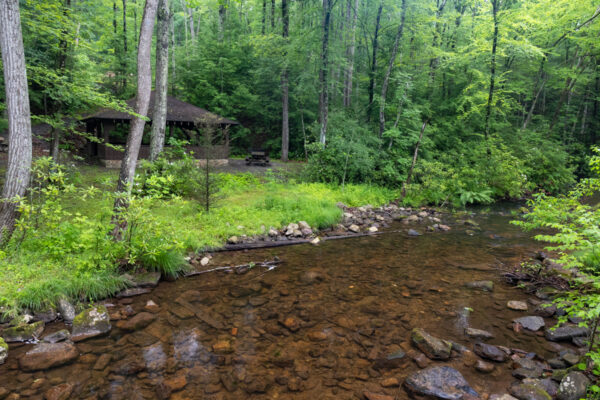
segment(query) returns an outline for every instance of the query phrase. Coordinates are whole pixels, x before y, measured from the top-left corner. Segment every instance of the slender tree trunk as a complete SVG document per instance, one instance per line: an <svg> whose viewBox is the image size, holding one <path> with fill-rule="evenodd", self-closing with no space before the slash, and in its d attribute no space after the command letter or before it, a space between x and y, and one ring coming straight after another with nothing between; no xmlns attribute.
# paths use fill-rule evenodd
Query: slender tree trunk
<svg viewBox="0 0 600 400"><path fill-rule="evenodd" d="M288 76L287 62L284 59L284 65L281 78L282 84L282 151L281 158L283 162L288 161L289 143L289 99ZM283 27L282 34L286 47L289 34L289 16L287 0L281 0L282 22ZM287 48L284 52L284 58L287 54Z"/></svg>
<svg viewBox="0 0 600 400"><path fill-rule="evenodd" d="M400 41L403 35L405 20L406 10L407 6L406 4L407 0L402 0L402 4L401 21L396 35L394 44L387 69L382 87L381 98L380 102L379 125L379 137L381 138L385 129L385 110L387 91L389 83L389 80L396 58Z"/></svg>
<svg viewBox="0 0 600 400"><path fill-rule="evenodd" d="M566 80L565 87L561 93L558 104L553 115L549 130L552 131L556 125L561 110L563 105L567 101L580 73L585 69L585 64L582 68L582 64L584 57L581 56L577 57L577 51L575 57L578 60L577 65L575 68L576 72L578 70L577 76L573 77L569 76Z"/></svg>
<svg viewBox="0 0 600 400"><path fill-rule="evenodd" d="M492 50L491 62L490 85L489 93L488 98L486 109L485 126L485 138L487 139L490 133L490 123L491 111L493 100L495 82L496 74L496 54L499 28L498 17L499 4L500 0L492 0L492 4L494 27Z"/></svg>
<svg viewBox="0 0 600 400"><path fill-rule="evenodd" d="M401 195L403 199L406 195L406 187L410 184L412 177L413 171L417 161L419 148L422 141L423 135L427 126L429 121L425 120L422 125L419 138L416 144L410 169L407 175L407 178L402 187Z"/></svg>
<svg viewBox="0 0 600 400"><path fill-rule="evenodd" d="M359 0L354 0L354 8L352 8L352 0L347 0L347 18L350 31L350 35L349 42L346 53L347 64L344 77L343 105L346 107L350 107L351 103L353 79L354 64L356 41L356 29L358 13Z"/></svg>
<svg viewBox="0 0 600 400"><path fill-rule="evenodd" d="M137 21L137 0L133 0L133 9L134 29L134 43L137 43L138 36ZM137 50L137 45L136 47L136 52Z"/></svg>
<svg viewBox="0 0 600 400"><path fill-rule="evenodd" d="M375 33L374 33L372 49L372 60L371 67L369 75L368 101L367 114L367 121L370 121L372 110L374 98L375 84L375 78L377 66L378 39L380 27L380 23L383 6L383 2L381 2L378 9L376 20Z"/></svg>
<svg viewBox="0 0 600 400"><path fill-rule="evenodd" d="M271 29L274 30L275 28L275 0L271 0Z"/></svg>
<svg viewBox="0 0 600 400"><path fill-rule="evenodd" d="M117 194L113 219L115 226L113 233L115 239L120 240L122 231L126 228L126 222L119 217L123 209L128 207L128 200L131 193L141 143L144 131L145 120L139 117L133 117L131 121L130 130L127 141L116 190ZM134 110L137 115L148 116L152 80L151 61L151 45L158 0L146 0L141 25L137 61L137 94Z"/></svg>
<svg viewBox="0 0 600 400"><path fill-rule="evenodd" d="M171 95L176 96L176 67L175 44L175 33L174 18L172 13L170 16L170 24L172 32L170 47L171 47L171 53L170 51L172 64L171 83Z"/></svg>
<svg viewBox="0 0 600 400"><path fill-rule="evenodd" d="M6 102L6 112L8 120L8 157L7 168L0 206L0 243L4 243L9 240L15 226L15 222L18 215L17 205L13 200L17 197L24 196L29 183L32 158L32 139L28 88L18 0L1 0L0 5L0 49L2 56Z"/></svg>
<svg viewBox="0 0 600 400"><path fill-rule="evenodd" d="M266 11L267 5L267 4L266 0L263 0L262 7L262 34L265 35L266 31L266 17L267 9Z"/></svg>
<svg viewBox="0 0 600 400"><path fill-rule="evenodd" d="M163 150L165 138L167 110L168 67L168 60L169 22L170 18L169 11L168 0L158 0L157 21L156 60L155 79L156 77L155 90L154 106L152 122L150 160L155 161Z"/></svg>
<svg viewBox="0 0 600 400"><path fill-rule="evenodd" d="M331 11L332 5L331 0L323 0L323 29L322 50L321 59L320 80L321 84L320 107L320 143L325 146L328 121L328 104L329 102L327 81L328 77L329 47L329 35Z"/></svg>
<svg viewBox="0 0 600 400"><path fill-rule="evenodd" d="M123 16L123 51L122 64L123 76L122 83L124 92L127 85L127 55L128 51L127 38L127 7L126 9L127 4L127 0L123 0L123 8L122 12Z"/></svg>
<svg viewBox="0 0 600 400"><path fill-rule="evenodd" d="M192 8L188 8L186 7L188 15L189 21L190 37L192 42L194 42L196 37L195 34L194 24L194 20L193 15L194 11Z"/></svg>
<svg viewBox="0 0 600 400"><path fill-rule="evenodd" d="M225 23L226 13L226 9L224 5L220 3L218 12L219 16L219 39L222 43L224 37Z"/></svg>

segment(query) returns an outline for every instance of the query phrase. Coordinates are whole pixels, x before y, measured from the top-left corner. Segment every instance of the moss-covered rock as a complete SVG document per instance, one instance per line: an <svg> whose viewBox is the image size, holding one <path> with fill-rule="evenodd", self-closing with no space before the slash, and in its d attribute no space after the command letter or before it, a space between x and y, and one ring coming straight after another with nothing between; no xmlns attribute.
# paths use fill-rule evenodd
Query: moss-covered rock
<svg viewBox="0 0 600 400"><path fill-rule="evenodd" d="M4 339L0 338L0 365L4 363L8 356L8 346L5 342Z"/></svg>
<svg viewBox="0 0 600 400"><path fill-rule="evenodd" d="M448 341L436 338L432 336L422 329L418 328L414 328L411 334L411 342L429 358L435 360L445 360L449 359L451 354L452 344Z"/></svg>
<svg viewBox="0 0 600 400"><path fill-rule="evenodd" d="M38 321L31 324L22 323L22 322L15 326L12 326L2 331L2 336L6 342L22 342L34 340L40 337L44 329L44 325L45 325L43 321Z"/></svg>
<svg viewBox="0 0 600 400"><path fill-rule="evenodd" d="M71 339L75 342L106 334L111 330L110 318L107 310L105 306L100 305L86 309L80 313L74 318Z"/></svg>

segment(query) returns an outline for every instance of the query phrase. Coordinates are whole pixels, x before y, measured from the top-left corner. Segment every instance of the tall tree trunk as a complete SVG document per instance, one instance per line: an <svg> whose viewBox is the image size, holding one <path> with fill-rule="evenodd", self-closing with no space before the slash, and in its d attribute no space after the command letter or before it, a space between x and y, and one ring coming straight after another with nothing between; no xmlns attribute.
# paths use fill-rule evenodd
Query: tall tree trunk
<svg viewBox="0 0 600 400"><path fill-rule="evenodd" d="M486 108L485 127L485 138L487 139L490 133L490 123L491 111L493 100L495 82L496 74L496 55L498 36L499 27L498 18L497 14L498 14L500 0L492 0L492 10L493 14L494 28L492 50L491 62L490 85L488 99Z"/></svg>
<svg viewBox="0 0 600 400"><path fill-rule="evenodd" d="M224 4L220 4L219 7L218 11L219 19L219 39L222 43L224 36L225 25L226 13L226 9Z"/></svg>
<svg viewBox="0 0 600 400"><path fill-rule="evenodd" d="M381 98L380 102L379 125L379 137L381 138L383 133L385 130L385 110L387 91L389 83L389 80L396 58L400 41L403 35L407 5L406 4L407 0L402 0L401 21L396 35L394 44L384 79L382 87Z"/></svg>
<svg viewBox="0 0 600 400"><path fill-rule="evenodd" d="M347 64L344 77L343 103L344 107L350 107L351 102L353 78L356 38L356 29L358 13L359 0L354 0L354 8L352 8L352 0L347 0L347 19L350 31L349 35L350 37L346 52L346 60Z"/></svg>
<svg viewBox="0 0 600 400"><path fill-rule="evenodd" d="M323 0L323 31L322 48L321 61L320 78L321 88L319 113L320 117L320 143L325 146L328 121L328 105L329 101L327 80L328 80L329 45L329 35L332 0Z"/></svg>
<svg viewBox="0 0 600 400"><path fill-rule="evenodd" d="M267 9L266 11L267 5L267 4L266 0L263 0L262 7L262 34L265 35L266 31L266 17Z"/></svg>
<svg viewBox="0 0 600 400"><path fill-rule="evenodd" d="M123 51L122 64L123 76L122 83L124 92L127 85L127 55L128 51L127 40L127 7L126 9L127 4L127 0L123 0L123 13L122 11L123 17Z"/></svg>
<svg viewBox="0 0 600 400"><path fill-rule="evenodd" d="M282 151L281 158L283 162L288 161L289 143L289 98L288 77L287 60L284 60L284 65L281 78L282 84ZM287 46L287 42L289 34L289 16L287 0L281 0L282 22L283 27L282 34L284 42L284 46ZM283 54L285 58L287 55L287 47Z"/></svg>
<svg viewBox="0 0 600 400"><path fill-rule="evenodd" d="M172 13L170 16L170 24L172 33L170 46L171 48L171 59L172 63L171 84L171 94L176 97L176 83L175 85L176 77L176 67L175 44L175 34L174 17Z"/></svg>
<svg viewBox="0 0 600 400"><path fill-rule="evenodd" d="M137 26L137 0L133 0L133 9L134 29L134 43L137 43L138 34L137 31L138 31ZM136 50L137 52L137 48L136 46Z"/></svg>
<svg viewBox="0 0 600 400"><path fill-rule="evenodd" d="M583 59L586 57L577 56L578 52L576 52L574 58L578 60L577 65L575 69L577 76L573 77L569 76L566 80L565 87L561 93L558 104L556 108L550 125L549 130L552 131L556 125L562 107L569 97L572 90L577 80L579 74L585 69L585 65L582 66Z"/></svg>
<svg viewBox="0 0 600 400"><path fill-rule="evenodd" d="M154 107L152 121L150 160L152 161L156 160L162 151L164 146L166 126L167 108L168 66L169 19L170 20L168 0L158 0L157 22L156 59L155 80L156 78L155 89Z"/></svg>
<svg viewBox="0 0 600 400"><path fill-rule="evenodd" d="M188 15L189 21L190 37L193 43L195 41L196 35L195 37L194 20L193 15L194 11L192 8L188 8L186 7Z"/></svg>
<svg viewBox="0 0 600 400"><path fill-rule="evenodd" d="M271 0L271 27L273 31L275 28L275 0Z"/></svg>
<svg viewBox="0 0 600 400"><path fill-rule="evenodd" d="M372 58L371 67L369 75L368 101L367 114L367 121L370 121L371 116L372 112L372 108L374 99L375 83L375 78L377 66L378 39L380 27L380 23L383 6L383 2L381 2L379 6L377 14L376 21L375 31L372 44Z"/></svg>
<svg viewBox="0 0 600 400"><path fill-rule="evenodd" d="M1 0L0 5L0 49L2 56L6 102L6 112L8 120L8 156L6 177L2 193L2 201L0 205L0 243L8 241L14 229L16 219L18 215L17 204L12 201L17 197L24 196L29 183L32 155L32 139L28 88L18 0Z"/></svg>
<svg viewBox="0 0 600 400"><path fill-rule="evenodd" d="M419 138L416 144L411 165L407 175L407 178L403 185L401 191L401 195L403 199L406 195L406 191L407 187L410 183L412 178L413 171L417 161L419 148L422 141L423 135L425 131L429 121L425 120L422 125Z"/></svg>
<svg viewBox="0 0 600 400"><path fill-rule="evenodd" d="M120 241L122 231L126 228L127 222L120 218L120 214L124 208L128 207L137 162L145 124L145 120L139 117L132 117L130 129L122 162L116 191L118 196L115 201L113 221L116 225L112 235ZM134 109L135 113L141 116L147 116L150 102L152 73L151 68L151 45L158 0L146 0L141 25L137 61L137 95Z"/></svg>

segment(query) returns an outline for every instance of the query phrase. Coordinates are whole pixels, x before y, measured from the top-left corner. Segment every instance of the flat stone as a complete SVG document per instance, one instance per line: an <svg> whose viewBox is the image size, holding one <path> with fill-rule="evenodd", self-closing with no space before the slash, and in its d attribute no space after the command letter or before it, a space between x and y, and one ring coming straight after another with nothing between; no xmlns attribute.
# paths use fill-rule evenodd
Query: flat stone
<svg viewBox="0 0 600 400"><path fill-rule="evenodd" d="M51 308L41 311L35 312L34 315L34 320L38 321L42 321L45 323L49 323L54 321L57 319L58 315L55 309Z"/></svg>
<svg viewBox="0 0 600 400"><path fill-rule="evenodd" d="M17 342L23 342L36 340L42 333L45 325L43 321L38 321L31 324L20 323L16 326L9 327L3 330L1 335L6 343Z"/></svg>
<svg viewBox="0 0 600 400"><path fill-rule="evenodd" d="M319 341L323 341L327 339L327 334L321 331L312 331L307 333L307 338L308 336L309 340L317 342Z"/></svg>
<svg viewBox="0 0 600 400"><path fill-rule="evenodd" d="M47 335L43 337L42 341L49 343L56 343L70 339L70 334L68 330L64 329L63 329Z"/></svg>
<svg viewBox="0 0 600 400"><path fill-rule="evenodd" d="M145 273L141 273L133 275L131 280L134 287L141 288L149 288L156 287L160 280L161 276L161 272L147 272Z"/></svg>
<svg viewBox="0 0 600 400"><path fill-rule="evenodd" d="M135 331L144 328L152 323L156 319L156 315L146 312L142 312L129 319L118 321L116 324L117 328L127 331Z"/></svg>
<svg viewBox="0 0 600 400"><path fill-rule="evenodd" d="M469 385L460 372L448 366L435 366L419 371L411 375L405 380L404 385L408 392L416 395L434 398L453 400L461 400L468 396L479 397L477 393Z"/></svg>
<svg viewBox="0 0 600 400"><path fill-rule="evenodd" d="M528 310L528 306L526 302L522 301L521 301L512 300L507 302L507 307L510 309L518 311L526 311Z"/></svg>
<svg viewBox="0 0 600 400"><path fill-rule="evenodd" d="M360 231L360 227L358 225L354 224L350 225L347 229L354 233L359 233Z"/></svg>
<svg viewBox="0 0 600 400"><path fill-rule="evenodd" d="M547 318L554 316L557 310L557 308L554 304L550 303L541 303L534 309L534 313L542 317Z"/></svg>
<svg viewBox="0 0 600 400"><path fill-rule="evenodd" d="M567 364L569 366L575 365L579 363L580 357L579 355L570 352L566 352L562 357L562 361L563 359Z"/></svg>
<svg viewBox="0 0 600 400"><path fill-rule="evenodd" d="M519 324L524 328L531 331L537 331L545 326L545 323L543 318L539 316L526 316L520 318L514 319L513 322Z"/></svg>
<svg viewBox="0 0 600 400"><path fill-rule="evenodd" d="M490 363L480 360L479 359L475 365L475 369L480 372L485 373L492 373L495 368L494 364Z"/></svg>
<svg viewBox="0 0 600 400"><path fill-rule="evenodd" d="M377 370L384 369L392 369L400 367L404 363L404 359L406 355L405 351L399 350L391 353L383 357L377 358L374 363L373 369Z"/></svg>
<svg viewBox="0 0 600 400"><path fill-rule="evenodd" d="M421 328L414 328L411 334L411 342L429 358L435 360L446 360L450 358L452 346L451 342L433 337Z"/></svg>
<svg viewBox="0 0 600 400"><path fill-rule="evenodd" d="M122 291L115 296L118 298L127 298L149 293L152 291L150 288L145 288L138 287L134 288L129 288Z"/></svg>
<svg viewBox="0 0 600 400"><path fill-rule="evenodd" d="M520 400L552 400L551 396L544 390L536 385L521 383L511 385L509 389L510 394Z"/></svg>
<svg viewBox="0 0 600 400"><path fill-rule="evenodd" d="M64 383L53 387L47 390L44 394L44 398L47 400L66 400L70 398L74 388L73 384Z"/></svg>
<svg viewBox="0 0 600 400"><path fill-rule="evenodd" d="M481 290L489 292L493 292L494 285L492 281L475 281L473 282L469 282L464 285L468 288Z"/></svg>
<svg viewBox="0 0 600 400"><path fill-rule="evenodd" d="M367 391L363 392L364 397L368 400L395 400L395 397L383 394L379 394Z"/></svg>
<svg viewBox="0 0 600 400"><path fill-rule="evenodd" d="M78 314L73 321L73 326L71 338L74 342L81 341L90 338L106 334L111 330L110 318L107 310L105 306L99 305L101 306L92 307L85 310Z"/></svg>
<svg viewBox="0 0 600 400"><path fill-rule="evenodd" d="M409 229L407 233L410 236L416 237L417 236L421 236L422 234L416 230L412 229Z"/></svg>
<svg viewBox="0 0 600 400"><path fill-rule="evenodd" d="M554 341L567 341L571 340L576 337L587 336L588 334L588 329L583 327L567 325L556 328L547 328L545 331L545 336L547 340Z"/></svg>
<svg viewBox="0 0 600 400"><path fill-rule="evenodd" d="M590 382L588 378L581 372L570 372L561 380L558 391L557 396L557 400L578 400L586 397L586 393L587 387Z"/></svg>
<svg viewBox="0 0 600 400"><path fill-rule="evenodd" d="M19 359L19 366L24 371L31 371L44 370L50 368L55 367L69 363L75 360L80 355L74 344L70 342L50 343L43 343L43 342L36 345Z"/></svg>
<svg viewBox="0 0 600 400"><path fill-rule="evenodd" d="M396 387L397 387L401 384L400 383L397 378L391 377L389 378L387 378L382 381L381 382L381 386L385 388Z"/></svg>
<svg viewBox="0 0 600 400"><path fill-rule="evenodd" d="M97 359L93 367L93 370L100 371L104 370L109 364L113 356L109 353L104 353Z"/></svg>
<svg viewBox="0 0 600 400"><path fill-rule="evenodd" d="M468 337L472 338L485 340L487 339L491 339L494 337L493 334L487 331L473 328L465 328L465 333Z"/></svg>
<svg viewBox="0 0 600 400"><path fill-rule="evenodd" d="M474 345L474 352L481 357L494 361L499 362L503 362L508 359L508 355L498 347L493 345L486 344L479 342Z"/></svg>

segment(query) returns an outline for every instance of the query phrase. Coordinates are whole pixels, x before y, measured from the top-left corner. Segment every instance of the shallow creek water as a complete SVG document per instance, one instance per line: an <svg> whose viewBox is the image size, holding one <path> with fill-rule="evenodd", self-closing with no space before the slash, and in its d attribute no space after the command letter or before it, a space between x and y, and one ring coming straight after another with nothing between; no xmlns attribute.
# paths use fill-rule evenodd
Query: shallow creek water
<svg viewBox="0 0 600 400"><path fill-rule="evenodd" d="M416 238L399 233L322 242L319 246L305 245L217 254L210 265L233 265L279 257L283 262L274 270L255 268L242 275L220 271L161 284L150 293L127 300L112 300L111 312L124 309L126 302L136 312L142 312L147 301L152 299L160 308L155 321L146 328L132 333L123 332L114 326L109 336L76 343L81 354L74 364L32 374L19 371L15 360L32 345L11 346L9 362L0 367L0 385L26 398L39 396L52 386L67 382L76 386L70 398L155 399L358 399L365 389L402 399L409 398L402 387L383 388L381 383L392 376L400 381L419 368L408 356L397 369L375 369L377 359L401 349L410 350L410 330L417 327L423 328L436 337L451 340L471 348L473 342L463 334L466 326L491 331L496 337L488 342L552 357L551 348L541 335L513 332L510 325L513 318L529 314L507 309L507 300L528 300L525 293L502 282L501 272L528 257L539 247L528 234L509 224L510 218L496 212L475 218L482 229L469 237L466 226L455 224L449 232L427 233ZM479 393L504 393L512 381L510 363L498 364L492 374L481 374L458 357L448 362L430 362L456 367ZM492 293L464 288L465 282L490 279L496 284ZM62 323L53 323L46 328L46 332L62 329ZM107 354L111 356L107 366L97 361ZM390 228L406 231L407 226L398 224Z"/></svg>

